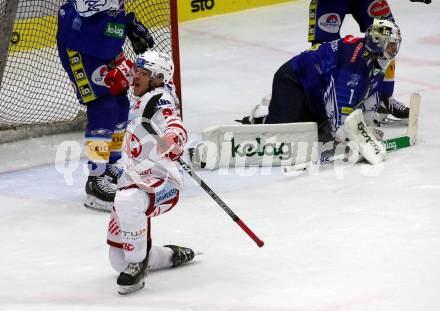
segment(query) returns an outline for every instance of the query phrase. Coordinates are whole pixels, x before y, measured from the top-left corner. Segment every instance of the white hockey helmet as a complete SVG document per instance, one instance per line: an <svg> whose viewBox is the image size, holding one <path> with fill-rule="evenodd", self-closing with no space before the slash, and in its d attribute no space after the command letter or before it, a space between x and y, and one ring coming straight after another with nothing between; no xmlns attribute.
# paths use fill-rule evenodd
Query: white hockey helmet
<svg viewBox="0 0 440 311"><path fill-rule="evenodd" d="M153 51L147 51L139 55L136 59L136 64L137 68L142 68L148 70L152 73L152 79L156 77L159 73L163 75L164 83L168 83L172 80L174 71L174 64L172 58L167 54L161 52Z"/></svg>
<svg viewBox="0 0 440 311"><path fill-rule="evenodd" d="M374 19L373 24L369 26L366 32L365 37L365 45L368 50L374 54L378 56L379 59L390 60L396 57L400 47L401 41L402 40L400 30L396 23L392 21L385 19Z"/></svg>

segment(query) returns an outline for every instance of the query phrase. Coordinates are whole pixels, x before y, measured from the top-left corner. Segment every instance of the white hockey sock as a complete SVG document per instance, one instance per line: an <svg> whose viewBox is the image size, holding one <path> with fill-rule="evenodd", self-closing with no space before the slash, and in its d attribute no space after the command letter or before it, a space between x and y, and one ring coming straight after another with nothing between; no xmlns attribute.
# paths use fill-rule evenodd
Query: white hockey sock
<svg viewBox="0 0 440 311"><path fill-rule="evenodd" d="M149 253L148 269L153 271L156 270L164 269L172 267L172 263L171 258L173 254L173 250L167 247L159 246L152 246Z"/></svg>

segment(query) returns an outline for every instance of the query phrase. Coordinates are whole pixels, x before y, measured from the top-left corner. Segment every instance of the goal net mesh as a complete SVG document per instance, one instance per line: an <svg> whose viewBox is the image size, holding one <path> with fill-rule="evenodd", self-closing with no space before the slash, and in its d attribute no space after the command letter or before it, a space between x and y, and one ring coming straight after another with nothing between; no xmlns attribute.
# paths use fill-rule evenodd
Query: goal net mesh
<svg viewBox="0 0 440 311"><path fill-rule="evenodd" d="M59 60L56 45L57 19L58 9L66 0L19 0L13 29L12 38L8 48L6 61L0 87L0 130L27 128L31 131L38 132L39 127L43 134L49 134L51 126L57 132L83 128L85 124L85 108L78 103L73 87ZM140 21L151 30L156 43L154 49L171 54L172 45L171 41L170 0L134 0L126 3L126 12L134 12ZM133 59L135 55L127 38L124 47L124 51L129 58ZM0 0L0 18L2 22L7 0Z"/></svg>

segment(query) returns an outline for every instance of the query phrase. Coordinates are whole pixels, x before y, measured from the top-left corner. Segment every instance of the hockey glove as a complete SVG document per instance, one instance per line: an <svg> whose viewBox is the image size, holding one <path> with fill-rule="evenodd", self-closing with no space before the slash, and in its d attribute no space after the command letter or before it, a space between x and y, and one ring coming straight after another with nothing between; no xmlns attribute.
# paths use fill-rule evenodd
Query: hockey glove
<svg viewBox="0 0 440 311"><path fill-rule="evenodd" d="M183 153L183 146L177 134L173 132L168 132L163 135L160 139L159 143L157 145L157 150L160 155L172 161L174 161L178 159Z"/></svg>
<svg viewBox="0 0 440 311"><path fill-rule="evenodd" d="M431 2L431 0L409 0L412 2L422 2L426 4L430 4Z"/></svg>
<svg viewBox="0 0 440 311"><path fill-rule="evenodd" d="M133 69L134 63L130 60L124 60L114 69L109 71L104 78L104 82L109 89L110 93L115 96L120 94L128 90L129 86L133 84Z"/></svg>
<svg viewBox="0 0 440 311"><path fill-rule="evenodd" d="M129 22L127 26L127 35L131 42L133 49L136 54L140 54L145 52L148 48L152 48L155 44L154 39L147 28L138 20L133 12L126 14L126 16Z"/></svg>

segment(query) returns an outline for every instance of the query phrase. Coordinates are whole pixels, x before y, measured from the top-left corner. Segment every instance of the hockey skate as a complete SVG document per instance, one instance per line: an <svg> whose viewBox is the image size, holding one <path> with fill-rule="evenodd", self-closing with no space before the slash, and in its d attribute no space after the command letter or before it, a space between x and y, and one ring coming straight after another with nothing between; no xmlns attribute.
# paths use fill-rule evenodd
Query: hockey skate
<svg viewBox="0 0 440 311"><path fill-rule="evenodd" d="M121 272L117 280L119 287L118 293L122 295L126 295L141 289L145 286L144 278L146 274L146 270L148 263L148 256L142 262L134 263L130 263L125 270Z"/></svg>
<svg viewBox="0 0 440 311"><path fill-rule="evenodd" d="M378 110L379 122L383 124L400 125L407 125L409 116L409 107L407 107L403 104L392 97L382 98L380 106Z"/></svg>
<svg viewBox="0 0 440 311"><path fill-rule="evenodd" d="M268 108L271 98L271 94L269 94L262 98L261 103L255 106L251 112L252 113L248 116L244 117L240 120L234 120L237 122L244 124L264 124L266 118L268 114Z"/></svg>
<svg viewBox="0 0 440 311"><path fill-rule="evenodd" d="M106 175L110 178L110 180L113 184L117 184L118 179L120 178L123 172L123 169L120 168L116 165L118 164L109 164L107 167L106 171Z"/></svg>
<svg viewBox="0 0 440 311"><path fill-rule="evenodd" d="M173 267L176 267L186 263L194 259L195 254L194 251L189 248L173 245L165 245L163 246L169 248L174 251L171 259L173 264Z"/></svg>
<svg viewBox="0 0 440 311"><path fill-rule="evenodd" d="M101 176L89 176L86 184L85 189L87 197L84 203L85 207L97 210L110 212L113 206L113 202L115 197L116 190L116 185L110 181L108 176L103 175Z"/></svg>

